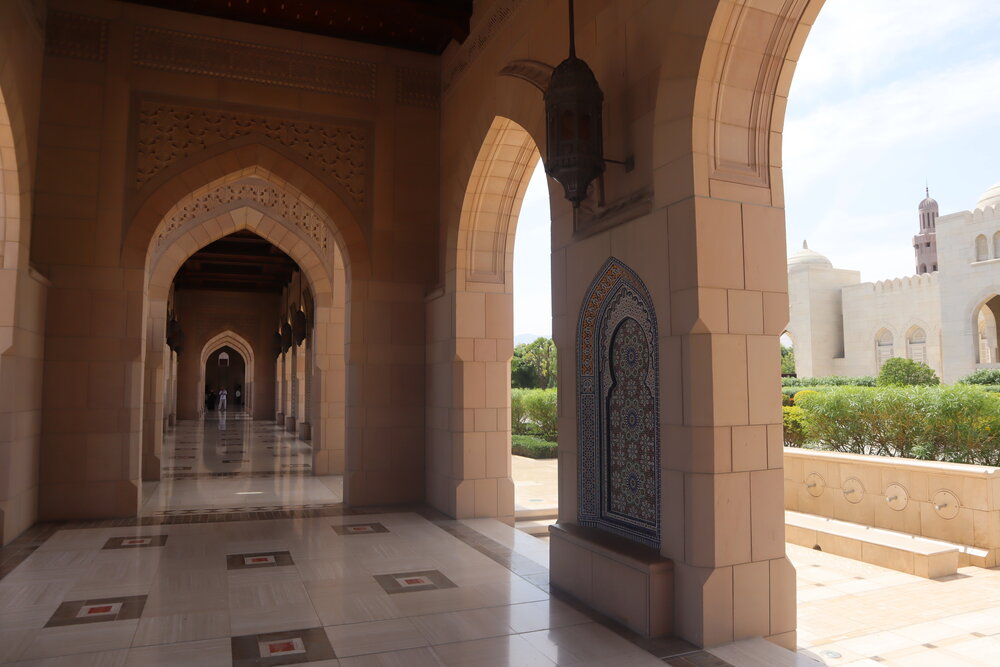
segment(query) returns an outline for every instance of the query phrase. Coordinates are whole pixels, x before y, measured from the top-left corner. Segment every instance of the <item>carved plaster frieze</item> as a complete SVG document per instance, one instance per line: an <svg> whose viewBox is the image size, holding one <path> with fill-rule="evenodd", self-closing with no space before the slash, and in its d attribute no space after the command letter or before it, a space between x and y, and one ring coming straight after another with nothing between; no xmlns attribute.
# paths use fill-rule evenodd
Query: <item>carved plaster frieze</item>
<svg viewBox="0 0 1000 667"><path fill-rule="evenodd" d="M232 209L241 204L251 205L278 219L291 223L325 253L331 246L330 231L323 216L295 194L259 179L254 179L235 182L221 186L190 200L174 209L161 226L154 244L154 248L159 248L181 230Z"/></svg>
<svg viewBox="0 0 1000 667"><path fill-rule="evenodd" d="M474 27L472 33L463 44L455 61L446 72L443 81L443 90L447 91L450 87L483 51L506 24L525 0L500 0L493 12L485 21Z"/></svg>
<svg viewBox="0 0 1000 667"><path fill-rule="evenodd" d="M155 28L140 27L136 29L133 54L134 63L139 66L297 88L373 100L375 96L376 67L374 63L334 57L313 53L275 48L237 41Z"/></svg>
<svg viewBox="0 0 1000 667"><path fill-rule="evenodd" d="M354 204L363 210L367 205L367 185L370 137L368 129L363 126L281 118L246 112L201 108L147 99L139 104L135 165L135 186L140 188L156 175L184 158L207 150L220 143L254 135L262 136L298 153L316 169L331 177L345 190Z"/></svg>
<svg viewBox="0 0 1000 667"><path fill-rule="evenodd" d="M49 13L45 26L46 42L46 52L51 55L99 62L105 60L107 51L108 22L102 19L63 12L54 11Z"/></svg>
<svg viewBox="0 0 1000 667"><path fill-rule="evenodd" d="M505 66L500 71L501 75L508 76L521 79L533 85L543 93L545 93L549 85L554 67L541 61L526 59L512 61Z"/></svg>
<svg viewBox="0 0 1000 667"><path fill-rule="evenodd" d="M410 68L396 68L396 102L400 105L435 109L439 107L441 90L439 76L436 71L414 69Z"/></svg>

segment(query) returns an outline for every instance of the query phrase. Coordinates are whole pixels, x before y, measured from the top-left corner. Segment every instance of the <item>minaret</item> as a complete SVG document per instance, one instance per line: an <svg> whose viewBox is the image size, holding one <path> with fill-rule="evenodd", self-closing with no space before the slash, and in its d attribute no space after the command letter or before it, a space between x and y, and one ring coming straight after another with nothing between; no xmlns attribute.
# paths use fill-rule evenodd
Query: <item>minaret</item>
<svg viewBox="0 0 1000 667"><path fill-rule="evenodd" d="M937 201L929 197L929 188L925 188L926 198L919 204L919 216L920 224L919 233L913 237L917 275L938 270L938 266L936 242L936 222L939 216L939 207Z"/></svg>

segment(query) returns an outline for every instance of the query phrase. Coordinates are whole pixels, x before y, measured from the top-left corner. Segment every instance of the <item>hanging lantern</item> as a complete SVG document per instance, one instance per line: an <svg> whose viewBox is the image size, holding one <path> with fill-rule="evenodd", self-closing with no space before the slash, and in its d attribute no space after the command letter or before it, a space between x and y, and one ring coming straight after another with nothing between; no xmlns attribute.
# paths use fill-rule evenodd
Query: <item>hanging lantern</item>
<svg viewBox="0 0 1000 667"><path fill-rule="evenodd" d="M280 339L281 337L281 346L282 352L286 352L292 345L292 326L286 321L281 323Z"/></svg>
<svg viewBox="0 0 1000 667"><path fill-rule="evenodd" d="M307 337L308 331L308 322L305 312L300 309L292 315L292 332L295 344L300 346Z"/></svg>
<svg viewBox="0 0 1000 667"><path fill-rule="evenodd" d="M605 167L603 155L603 93L590 67L582 60L576 57L575 46L573 0L569 0L570 45L569 57L556 67L544 95L547 145L545 165L546 173L560 183L564 188L566 198L577 208L586 197L589 184L604 173Z"/></svg>
<svg viewBox="0 0 1000 667"><path fill-rule="evenodd" d="M182 350L184 339L184 334L178 322L175 318L171 318L167 324L166 339L166 343L169 348L177 354Z"/></svg>

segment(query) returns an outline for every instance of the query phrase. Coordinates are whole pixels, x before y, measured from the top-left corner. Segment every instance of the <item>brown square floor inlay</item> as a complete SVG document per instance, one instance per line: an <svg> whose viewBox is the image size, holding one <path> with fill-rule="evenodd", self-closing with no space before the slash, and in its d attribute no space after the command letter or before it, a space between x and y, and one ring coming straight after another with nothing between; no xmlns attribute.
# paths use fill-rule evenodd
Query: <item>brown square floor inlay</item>
<svg viewBox="0 0 1000 667"><path fill-rule="evenodd" d="M146 601L147 595L70 601L63 602L56 610L44 627L51 627L110 621L136 619L140 617Z"/></svg>
<svg viewBox="0 0 1000 667"><path fill-rule="evenodd" d="M370 523L365 523L345 525L333 525L332 527L335 532L340 535L350 535L365 534L386 533L390 532L381 523L375 522Z"/></svg>
<svg viewBox="0 0 1000 667"><path fill-rule="evenodd" d="M451 588L458 587L438 570L420 571L374 575L375 579L388 594L392 594Z"/></svg>
<svg viewBox="0 0 1000 667"><path fill-rule="evenodd" d="M162 534L161 535L118 537L109 538L102 549L123 549L130 548L159 547L164 546L167 540L168 535Z"/></svg>
<svg viewBox="0 0 1000 667"><path fill-rule="evenodd" d="M279 551L275 552L266 552L246 554L230 554L226 556L227 560L227 570L234 570L249 569L267 567L290 566L294 565L293 559L288 551Z"/></svg>
<svg viewBox="0 0 1000 667"><path fill-rule="evenodd" d="M249 667L296 664L335 659L336 655L323 628L311 628L272 633L231 637L232 662L234 667Z"/></svg>

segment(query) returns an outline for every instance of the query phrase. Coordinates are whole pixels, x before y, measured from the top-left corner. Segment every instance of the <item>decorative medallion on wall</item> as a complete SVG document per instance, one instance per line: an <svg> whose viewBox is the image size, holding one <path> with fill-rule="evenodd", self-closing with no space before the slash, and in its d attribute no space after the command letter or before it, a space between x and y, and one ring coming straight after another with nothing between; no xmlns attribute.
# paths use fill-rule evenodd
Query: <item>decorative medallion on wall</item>
<svg viewBox="0 0 1000 667"><path fill-rule="evenodd" d="M577 354L578 444L579 455L578 521L580 525L601 528L653 547L660 545L660 442L659 425L657 327L654 309L647 289L639 277L618 259L611 258L599 272L584 300L578 326Z"/></svg>
<svg viewBox="0 0 1000 667"><path fill-rule="evenodd" d="M201 35L138 26L135 35L133 59L135 64L151 68L289 87L374 100L375 94L376 65L372 63L328 56L321 54L283 49Z"/></svg>
<svg viewBox="0 0 1000 667"><path fill-rule="evenodd" d="M346 192L352 202L361 209L366 208L370 134L366 126L346 123L341 124L307 120L295 120L247 112L202 108L145 99L138 106L138 134L136 144L135 185L139 188L161 172L184 158L207 150L220 143L254 135L259 135L298 153L317 169L333 178Z"/></svg>

